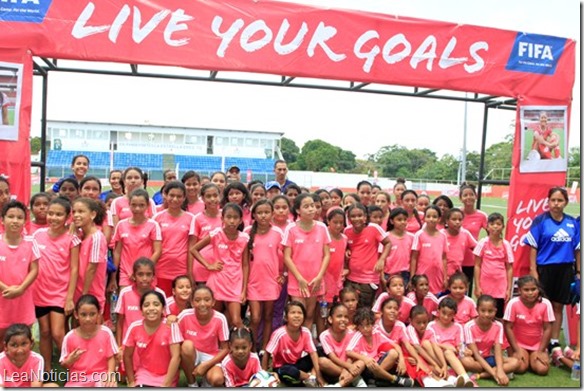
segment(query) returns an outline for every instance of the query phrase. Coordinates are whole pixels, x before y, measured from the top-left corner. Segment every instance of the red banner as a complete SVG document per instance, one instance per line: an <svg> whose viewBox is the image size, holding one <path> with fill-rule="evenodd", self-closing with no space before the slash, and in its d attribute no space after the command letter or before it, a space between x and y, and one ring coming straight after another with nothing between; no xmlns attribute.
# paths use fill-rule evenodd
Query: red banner
<svg viewBox="0 0 584 391"><path fill-rule="evenodd" d="M547 197L549 190L556 186L565 186L568 149L567 145L569 124L569 104L555 104L549 100L542 100L522 99L517 110L515 139L512 160L513 170L511 176L511 190L509 196L506 238L511 244L515 254L514 271L514 276L517 277L529 274L529 257L530 247L523 243L524 236L529 230L534 218L548 210Z"/></svg>
<svg viewBox="0 0 584 391"><path fill-rule="evenodd" d="M0 78L2 86L0 93L2 104L2 121L0 121L0 175L7 177L10 184L11 194L27 204L31 194L31 176L30 129L32 86L32 56L24 50L9 50L0 48Z"/></svg>
<svg viewBox="0 0 584 391"><path fill-rule="evenodd" d="M154 1L68 0L45 0L41 2L14 1L0 9L2 25L2 45L30 48L34 55L47 57L189 67L194 69L241 71L312 77L458 90L513 97L522 96L562 99L571 96L575 69L575 40L482 27L355 11L326 9L282 2L241 0Z"/></svg>

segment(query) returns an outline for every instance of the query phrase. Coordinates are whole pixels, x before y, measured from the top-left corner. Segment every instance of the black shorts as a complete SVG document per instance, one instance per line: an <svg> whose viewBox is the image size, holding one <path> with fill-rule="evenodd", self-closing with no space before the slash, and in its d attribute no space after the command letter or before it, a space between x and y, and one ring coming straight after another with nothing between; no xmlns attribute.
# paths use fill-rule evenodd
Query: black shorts
<svg viewBox="0 0 584 391"><path fill-rule="evenodd" d="M574 263L560 263L562 264L538 265L537 269L539 277L539 281L544 291L545 295L550 301L565 304L570 304L570 285L574 280Z"/></svg>
<svg viewBox="0 0 584 391"><path fill-rule="evenodd" d="M350 286L358 292L358 306L361 307L371 308L374 305L376 289L373 289L370 284L359 283L354 281L346 280L344 284L345 287Z"/></svg>
<svg viewBox="0 0 584 391"><path fill-rule="evenodd" d="M35 306L35 315L37 319L49 314L51 312L55 312L60 314L64 314L65 313L64 308L53 306L41 307Z"/></svg>
<svg viewBox="0 0 584 391"><path fill-rule="evenodd" d="M286 364L280 367L274 369L281 381L287 386L292 386L299 385L302 383L300 379L300 371L307 373L311 371L313 367L313 363L310 355L306 355L293 364Z"/></svg>
<svg viewBox="0 0 584 391"><path fill-rule="evenodd" d="M496 316L497 319L503 319L504 313L505 303L505 299L501 298L495 298L496 306L497 309Z"/></svg>

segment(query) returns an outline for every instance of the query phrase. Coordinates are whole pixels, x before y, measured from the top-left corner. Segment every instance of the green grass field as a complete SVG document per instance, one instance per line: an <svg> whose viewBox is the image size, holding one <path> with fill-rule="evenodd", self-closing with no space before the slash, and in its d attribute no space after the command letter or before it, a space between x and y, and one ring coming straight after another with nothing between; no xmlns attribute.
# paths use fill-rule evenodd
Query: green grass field
<svg viewBox="0 0 584 391"><path fill-rule="evenodd" d="M527 387L542 387L557 388L580 387L580 382L575 382L570 379L570 370L564 367L558 368L552 366L548 375L543 377L530 373L515 376L515 379L511 381L509 387L518 387L522 388ZM488 214L494 212L498 212L506 216L507 210L507 199L489 197L482 197L481 209ZM566 209L566 213L576 216L580 215L580 206L575 203L570 203ZM495 382L491 380L482 379L478 381L479 387L498 387ZM186 387L186 379L181 372L179 387ZM148 188L149 194L154 194L159 188ZM32 188L33 193L39 190L38 184ZM456 206L460 206L457 200L453 200Z"/></svg>

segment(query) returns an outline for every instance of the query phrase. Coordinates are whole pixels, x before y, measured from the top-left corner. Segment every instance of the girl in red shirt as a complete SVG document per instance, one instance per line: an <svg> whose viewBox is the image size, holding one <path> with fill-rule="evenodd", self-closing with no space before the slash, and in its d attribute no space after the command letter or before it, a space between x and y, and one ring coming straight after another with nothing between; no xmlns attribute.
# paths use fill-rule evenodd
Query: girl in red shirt
<svg viewBox="0 0 584 391"><path fill-rule="evenodd" d="M167 299L168 308L170 315L174 316L178 316L182 311L190 307L190 299L192 291L192 283L190 277L186 275L180 275L175 278L172 282L172 296Z"/></svg>
<svg viewBox="0 0 584 391"><path fill-rule="evenodd" d="M31 197L30 204L30 208L32 217L28 224L27 229L28 234L32 235L37 229L48 227L47 217L47 213L51 199L50 195L47 193L36 193Z"/></svg>
<svg viewBox="0 0 584 391"><path fill-rule="evenodd" d="M246 328L235 328L230 332L229 345L230 353L221 361L221 366L225 380L225 387L236 387L247 386L251 377L262 369L259 358L257 354L251 352L253 345L253 339L250 331Z"/></svg>

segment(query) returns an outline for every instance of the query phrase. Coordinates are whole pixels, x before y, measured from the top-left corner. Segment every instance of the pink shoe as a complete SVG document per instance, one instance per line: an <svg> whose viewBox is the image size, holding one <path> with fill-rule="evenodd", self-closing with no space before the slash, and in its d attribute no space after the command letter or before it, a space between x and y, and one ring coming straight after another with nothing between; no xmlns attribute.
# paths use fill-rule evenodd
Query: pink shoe
<svg viewBox="0 0 584 391"><path fill-rule="evenodd" d="M562 364L560 360L560 358L564 357L562 351L561 346L560 348L559 346L552 349L552 356L551 354L553 364L557 367L560 367Z"/></svg>
<svg viewBox="0 0 584 391"><path fill-rule="evenodd" d="M564 349L563 353L564 355L564 357L571 359L574 353L574 352L570 347L568 344Z"/></svg>

